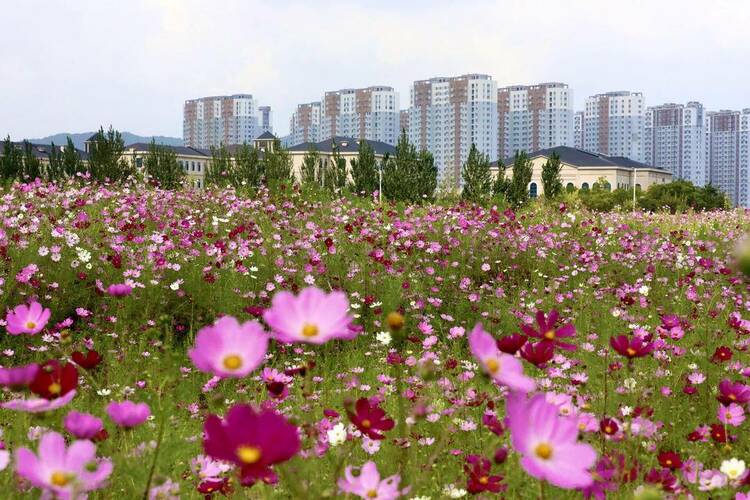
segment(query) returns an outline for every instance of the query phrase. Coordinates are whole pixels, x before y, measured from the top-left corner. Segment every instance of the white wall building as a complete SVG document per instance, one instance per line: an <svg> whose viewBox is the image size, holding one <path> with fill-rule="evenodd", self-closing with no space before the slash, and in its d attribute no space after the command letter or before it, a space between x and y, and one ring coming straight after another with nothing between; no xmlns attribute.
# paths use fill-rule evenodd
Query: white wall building
<svg viewBox="0 0 750 500"><path fill-rule="evenodd" d="M703 105L697 102L690 102L686 105L670 103L647 108L645 120L645 163L668 170L677 178L689 180L695 185L703 186L709 182L709 172L706 166L704 121L705 115Z"/></svg>
<svg viewBox="0 0 750 500"><path fill-rule="evenodd" d="M641 162L645 159L644 141L645 111L643 93L619 91L601 94L589 97L586 101L583 119L582 135L583 149L612 156L622 156Z"/></svg>
<svg viewBox="0 0 750 500"><path fill-rule="evenodd" d="M290 133L289 144L294 145L309 142L316 143L321 141L321 103L317 100L316 102L306 103L298 105L290 120Z"/></svg>
<svg viewBox="0 0 750 500"><path fill-rule="evenodd" d="M719 189L728 195L733 204L745 207L750 207L750 108L742 111L723 110L716 112L710 112L706 114L705 124L706 138L706 162L709 172L710 182Z"/></svg>
<svg viewBox="0 0 750 500"><path fill-rule="evenodd" d="M479 74L468 74L455 77L438 77L414 82L410 93L409 128L409 139L417 148L429 151L434 157L438 171L439 181L445 179L447 175L459 184L461 176L461 168L467 157L472 143L491 160L498 159L498 129L497 84L490 76Z"/></svg>
<svg viewBox="0 0 750 500"><path fill-rule="evenodd" d="M216 147L221 145L249 143L266 131L272 132L271 119L271 108L267 106L259 108L257 101L251 94L235 94L237 95L207 97L185 101L183 119L183 139L187 147L205 148Z"/></svg>
<svg viewBox="0 0 750 500"><path fill-rule="evenodd" d="M498 89L499 145L499 154L505 158L512 156L517 151L529 152L559 146L574 146L574 125L573 92L567 84L554 82L534 85L517 85Z"/></svg>
<svg viewBox="0 0 750 500"><path fill-rule="evenodd" d="M584 111L579 111L574 114L574 147L578 149L583 149L583 138L584 116Z"/></svg>
<svg viewBox="0 0 750 500"><path fill-rule="evenodd" d="M400 131L399 102L399 95L392 87L384 86L373 86L359 89L348 89L326 92L321 103L321 130L320 141L336 136L344 136L377 141L395 145Z"/></svg>

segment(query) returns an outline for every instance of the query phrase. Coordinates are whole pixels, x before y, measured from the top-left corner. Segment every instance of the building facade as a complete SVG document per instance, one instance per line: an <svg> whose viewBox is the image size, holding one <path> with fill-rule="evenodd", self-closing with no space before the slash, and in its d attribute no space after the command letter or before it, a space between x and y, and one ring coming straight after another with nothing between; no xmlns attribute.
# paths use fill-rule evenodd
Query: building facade
<svg viewBox="0 0 750 500"><path fill-rule="evenodd" d="M306 142L317 142L321 140L321 102L311 102L298 105L296 110L290 119L290 135L289 144L294 145Z"/></svg>
<svg viewBox="0 0 750 500"><path fill-rule="evenodd" d="M584 111L575 112L573 120L574 120L574 133L573 131L574 139L574 147L578 149L583 149L583 137L584 115Z"/></svg>
<svg viewBox="0 0 750 500"><path fill-rule="evenodd" d="M398 138L400 121L399 106L399 95L392 87L384 86L374 86L360 89L346 89L326 92L321 103L321 132L320 139L325 140L337 136L344 136L383 142L389 144L395 145Z"/></svg>
<svg viewBox="0 0 750 500"><path fill-rule="evenodd" d="M706 114L705 124L706 140L705 160L709 171L709 182L728 195L733 204L750 208L750 108L742 111L723 110L716 112L710 112Z"/></svg>
<svg viewBox="0 0 750 500"><path fill-rule="evenodd" d="M272 132L271 117L271 108L267 106L259 107L256 99L251 94L237 94L229 96L218 96L195 99L185 101L183 119L183 138L185 145L189 147L204 148L216 147L222 144L226 145L248 143L266 131Z"/></svg>
<svg viewBox="0 0 750 500"><path fill-rule="evenodd" d="M211 152L205 149L181 146L169 146L163 145L163 147L173 152L180 166L186 174L186 184L193 187L200 188L205 188L205 181L206 171L212 159ZM146 159L151 150L151 143L135 143L126 146L121 157L134 165L139 171L144 168Z"/></svg>
<svg viewBox="0 0 750 500"><path fill-rule="evenodd" d="M337 136L316 143L308 142L298 144L287 149L292 161L292 173L299 182L302 177L301 172L305 157L312 151L317 151L319 160L318 171L323 172L325 167L333 166L334 153L346 161L347 169L351 170L351 160L359 157L360 141L365 140L372 149L376 161L380 162L388 155L395 154L396 149L393 145L379 141Z"/></svg>
<svg viewBox="0 0 750 500"><path fill-rule="evenodd" d="M409 134L409 110L400 110L400 119L399 134L405 132L408 138Z"/></svg>
<svg viewBox="0 0 750 500"><path fill-rule="evenodd" d="M697 102L689 102L685 105L671 103L647 108L645 119L645 163L671 171L675 178L688 180L697 186L705 186L709 181L709 173L706 167L704 120L705 116L703 105Z"/></svg>
<svg viewBox="0 0 750 500"><path fill-rule="evenodd" d="M594 95L586 99L582 128L582 149L613 156L622 156L637 161L644 161L645 157L644 143L645 125L645 117L644 98L642 93L622 91Z"/></svg>
<svg viewBox="0 0 750 500"><path fill-rule="evenodd" d="M498 127L497 84L490 76L481 74L468 74L454 77L439 77L413 82L410 94L409 125L409 140L419 149L427 150L433 155L438 171L439 182L449 178L460 184L462 164L466 161L472 143L492 160L498 159Z"/></svg>
<svg viewBox="0 0 750 500"><path fill-rule="evenodd" d="M554 82L534 85L517 85L498 89L498 112L499 156L510 157L517 151L535 151L556 146L574 146L574 126L573 91L566 84Z"/></svg>

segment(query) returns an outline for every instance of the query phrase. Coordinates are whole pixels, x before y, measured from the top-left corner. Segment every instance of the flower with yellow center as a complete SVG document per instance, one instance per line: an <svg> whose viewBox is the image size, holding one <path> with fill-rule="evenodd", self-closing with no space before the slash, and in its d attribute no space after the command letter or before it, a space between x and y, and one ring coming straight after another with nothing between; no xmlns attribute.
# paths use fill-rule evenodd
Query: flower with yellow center
<svg viewBox="0 0 750 500"><path fill-rule="evenodd" d="M55 382L51 383L48 388L49 393L54 394L60 394L62 387L59 383Z"/></svg>
<svg viewBox="0 0 750 500"><path fill-rule="evenodd" d="M223 366L228 370L232 370L232 371L240 369L242 366L242 360L240 356L235 354L231 354L224 357L223 362Z"/></svg>
<svg viewBox="0 0 750 500"><path fill-rule="evenodd" d="M366 429L370 428L371 427L371 423L370 420L366 419L365 419L361 421L361 425Z"/></svg>
<svg viewBox="0 0 750 500"><path fill-rule="evenodd" d="M378 495L377 491L373 489L372 489L367 492L367 497L370 498L376 498Z"/></svg>
<svg viewBox="0 0 750 500"><path fill-rule="evenodd" d="M73 477L71 474L59 471L54 471L50 478L50 482L54 485L58 487L63 487L69 484Z"/></svg>
<svg viewBox="0 0 750 500"><path fill-rule="evenodd" d="M724 474L731 480L735 480L739 478L744 474L746 470L746 466L744 461L733 458L732 459L723 461L720 467L720 471Z"/></svg>
<svg viewBox="0 0 750 500"><path fill-rule="evenodd" d="M27 329L32 330L36 328L37 324L33 321L27 321L25 325L25 326Z"/></svg>
<svg viewBox="0 0 750 500"><path fill-rule="evenodd" d="M399 331L404 325L405 321L403 315L395 311L388 314L386 319L387 323L391 329L391 330L395 331Z"/></svg>
<svg viewBox="0 0 750 500"><path fill-rule="evenodd" d="M256 463L260 460L262 453L258 447L245 445L238 447L236 452L237 456L242 463L247 464L252 464Z"/></svg>
<svg viewBox="0 0 750 500"><path fill-rule="evenodd" d="M487 485L489 482L489 478L486 476L482 476L479 480L480 483L484 485Z"/></svg>
<svg viewBox="0 0 750 500"><path fill-rule="evenodd" d="M554 330L548 330L543 335L546 340L550 340L550 341L554 340L556 335Z"/></svg>
<svg viewBox="0 0 750 500"><path fill-rule="evenodd" d="M318 326L314 324L306 323L305 323L302 329L302 335L307 338L311 338L317 336L319 332Z"/></svg>
<svg viewBox="0 0 750 500"><path fill-rule="evenodd" d="M636 354L636 350L631 347L629 347L626 349L626 353L629 355L627 356L635 356Z"/></svg>
<svg viewBox="0 0 750 500"><path fill-rule="evenodd" d="M537 457L542 458L540 459L546 460L550 459L553 453L553 450L550 444L546 442L540 442L536 447L534 451Z"/></svg>
<svg viewBox="0 0 750 500"><path fill-rule="evenodd" d="M500 361L496 358L489 358L485 361L485 365L488 371L492 374L494 374L498 372L500 368Z"/></svg>

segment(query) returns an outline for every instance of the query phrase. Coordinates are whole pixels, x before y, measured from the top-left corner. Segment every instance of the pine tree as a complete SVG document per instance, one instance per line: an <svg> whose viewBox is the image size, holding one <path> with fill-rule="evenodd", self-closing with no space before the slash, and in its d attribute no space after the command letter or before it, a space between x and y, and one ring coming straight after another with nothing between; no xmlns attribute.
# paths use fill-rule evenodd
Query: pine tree
<svg viewBox="0 0 750 500"><path fill-rule="evenodd" d="M144 164L146 172L152 180L156 182L162 189L175 189L181 186L186 176L185 172L177 160L175 152L170 148L156 144L153 138L148 153L145 158Z"/></svg>
<svg viewBox="0 0 750 500"><path fill-rule="evenodd" d="M438 180L438 169L434 162L434 156L429 152L424 150L419 153L417 160L417 183L416 194L417 198L413 201L420 202L426 202L433 201L437 187Z"/></svg>
<svg viewBox="0 0 750 500"><path fill-rule="evenodd" d="M311 149L304 156L301 168L300 176L302 184L307 186L314 185L319 182L320 172L320 155L314 144Z"/></svg>
<svg viewBox="0 0 750 500"><path fill-rule="evenodd" d="M497 166L498 168L497 173L493 182L492 193L493 198L497 201L506 200L507 194L510 188L510 182L505 175L505 166L502 159L498 159Z"/></svg>
<svg viewBox="0 0 750 500"><path fill-rule="evenodd" d="M363 193L370 195L378 189L378 170L374 151L367 140L362 139L359 144L358 158L354 158L350 160L354 192L358 194Z"/></svg>
<svg viewBox="0 0 750 500"><path fill-rule="evenodd" d="M513 174L506 197L512 207L517 208L525 204L529 198L529 193L528 188L532 175L532 165L526 153L522 151L517 151L514 158L514 163L512 169Z"/></svg>
<svg viewBox="0 0 750 500"><path fill-rule="evenodd" d="M385 164L383 172L383 193L386 198L396 201L415 201L418 197L417 193L418 189L419 178L418 157L415 146L410 143L406 135L405 131L402 131L396 146L396 152Z"/></svg>
<svg viewBox="0 0 750 500"><path fill-rule="evenodd" d="M93 180L100 182L122 182L136 174L135 166L123 158L124 146L124 142L119 131L115 130L111 126L106 133L101 127L90 146L89 153L89 172Z"/></svg>
<svg viewBox="0 0 750 500"><path fill-rule="evenodd" d="M49 182L58 182L64 179L65 173L63 164L61 148L57 147L52 141L48 157L49 162L45 170L46 177Z"/></svg>
<svg viewBox="0 0 750 500"><path fill-rule="evenodd" d="M462 198L475 203L485 203L492 193L492 178L490 170L490 162L486 155L480 152L472 142L467 160L463 166L462 173L463 187Z"/></svg>
<svg viewBox="0 0 750 500"><path fill-rule="evenodd" d="M292 163L290 155L282 146L279 140L276 139L273 146L270 151L265 151L264 163L265 165L265 176L266 184L269 188L273 189L290 181L292 172Z"/></svg>
<svg viewBox="0 0 750 500"><path fill-rule="evenodd" d="M21 177L25 182L31 182L42 176L41 162L40 159L35 156L33 146L28 141L24 140L23 143L23 173Z"/></svg>
<svg viewBox="0 0 750 500"><path fill-rule="evenodd" d="M223 143L218 148L214 147L210 148L212 158L206 170L205 177L206 185L212 185L220 187L225 187L232 182L232 163L229 153Z"/></svg>
<svg viewBox="0 0 750 500"><path fill-rule="evenodd" d="M245 143L237 150L235 161L234 183L236 187L244 186L253 189L257 189L261 185L264 174L264 166L259 157L259 153L256 148Z"/></svg>
<svg viewBox="0 0 750 500"><path fill-rule="evenodd" d="M542 184L545 198L550 200L555 198L561 194L563 190L562 179L561 181L560 172L562 167L559 155L555 152L553 152L549 159L544 163L542 170Z"/></svg>
<svg viewBox="0 0 750 500"><path fill-rule="evenodd" d="M77 174L85 171L83 163L75 147L71 137L67 137L67 144L62 153L62 164L65 175L69 177L75 177Z"/></svg>
<svg viewBox="0 0 750 500"><path fill-rule="evenodd" d="M3 147L3 152L0 172L3 182L10 183L17 179L22 175L23 169L23 154L8 137L4 140Z"/></svg>

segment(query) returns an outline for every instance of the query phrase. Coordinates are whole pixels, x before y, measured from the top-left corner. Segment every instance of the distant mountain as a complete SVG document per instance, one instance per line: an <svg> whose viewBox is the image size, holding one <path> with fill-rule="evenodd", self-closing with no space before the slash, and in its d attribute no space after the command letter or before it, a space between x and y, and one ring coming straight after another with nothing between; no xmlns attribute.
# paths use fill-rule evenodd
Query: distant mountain
<svg viewBox="0 0 750 500"><path fill-rule="evenodd" d="M28 139L30 143L47 144L53 142L57 145L63 145L67 143L67 137L70 136L76 148L80 149L84 149L84 142L96 132L73 133L60 133L45 137L36 139ZM121 132L123 140L126 145L139 142L151 142L152 138L159 144L174 146L182 146L184 141L180 138L161 136L142 136L127 132Z"/></svg>

